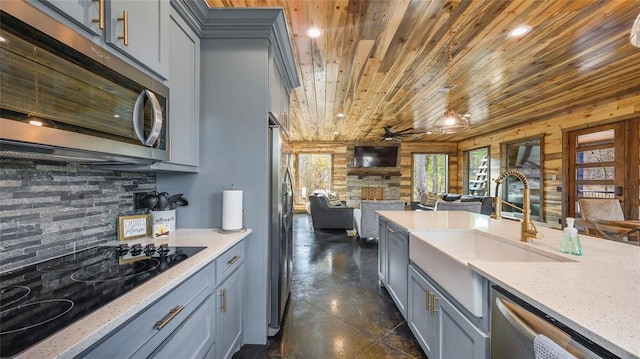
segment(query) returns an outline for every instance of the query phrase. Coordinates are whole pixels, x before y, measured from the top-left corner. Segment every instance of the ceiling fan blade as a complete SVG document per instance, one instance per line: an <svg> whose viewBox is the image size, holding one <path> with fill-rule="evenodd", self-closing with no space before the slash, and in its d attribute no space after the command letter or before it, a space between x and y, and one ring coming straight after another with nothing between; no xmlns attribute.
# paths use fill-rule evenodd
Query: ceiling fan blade
<svg viewBox="0 0 640 359"><path fill-rule="evenodd" d="M403 130L397 131L396 130L395 134L402 134L408 131L414 130L414 128L410 127L412 128L407 128Z"/></svg>

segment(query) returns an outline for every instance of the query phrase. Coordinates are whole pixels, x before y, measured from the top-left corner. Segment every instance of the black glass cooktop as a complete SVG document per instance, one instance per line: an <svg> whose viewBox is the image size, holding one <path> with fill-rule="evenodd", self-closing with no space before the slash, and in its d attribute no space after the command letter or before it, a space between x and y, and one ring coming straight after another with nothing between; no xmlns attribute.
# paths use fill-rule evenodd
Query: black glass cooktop
<svg viewBox="0 0 640 359"><path fill-rule="evenodd" d="M121 295L147 281L176 264L204 249L204 247L156 247L152 245L144 248L137 246L130 248L106 247L96 247L37 264L17 269L0 275L0 357L10 357L18 353L76 321Z"/></svg>

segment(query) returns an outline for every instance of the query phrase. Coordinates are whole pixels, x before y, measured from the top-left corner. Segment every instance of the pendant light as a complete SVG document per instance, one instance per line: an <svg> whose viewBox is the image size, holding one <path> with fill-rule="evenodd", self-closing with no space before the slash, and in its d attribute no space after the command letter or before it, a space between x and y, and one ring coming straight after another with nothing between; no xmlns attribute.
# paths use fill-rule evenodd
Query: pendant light
<svg viewBox="0 0 640 359"><path fill-rule="evenodd" d="M630 34L630 43L634 46L640 48L640 15L638 15L632 27Z"/></svg>
<svg viewBox="0 0 640 359"><path fill-rule="evenodd" d="M470 124L467 116L462 116L452 109L451 104L451 92L454 87L452 76L452 70L451 68L453 56L452 54L453 50L453 33L452 22L453 4L449 8L449 34L448 57L448 85L449 89L447 93L447 109L443 117L435 121L431 133L451 134L456 133L469 128Z"/></svg>

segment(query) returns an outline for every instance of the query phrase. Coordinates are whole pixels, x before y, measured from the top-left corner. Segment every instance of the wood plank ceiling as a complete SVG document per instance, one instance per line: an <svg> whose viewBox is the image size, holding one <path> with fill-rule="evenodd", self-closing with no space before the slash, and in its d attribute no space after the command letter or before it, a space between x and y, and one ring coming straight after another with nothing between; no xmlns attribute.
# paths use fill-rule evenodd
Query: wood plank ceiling
<svg viewBox="0 0 640 359"><path fill-rule="evenodd" d="M609 98L640 92L640 50L629 44L629 35L633 22L640 12L640 0L467 0L451 2L444 0L207 0L210 7L283 7L288 22L302 86L295 89L291 98L291 140L296 141L346 141L381 140L385 125L397 131L413 127L418 134L404 137L409 141L456 141L535 121L548 119L554 115ZM444 114L449 96L453 110L461 114L471 114L471 130L453 135L425 134L435 121ZM442 90L447 83L450 10L453 30L453 60L451 64L454 88L448 93ZM533 30L523 38L508 38L508 31L519 25L529 25ZM313 25L324 31L321 37L311 40L304 32Z"/></svg>

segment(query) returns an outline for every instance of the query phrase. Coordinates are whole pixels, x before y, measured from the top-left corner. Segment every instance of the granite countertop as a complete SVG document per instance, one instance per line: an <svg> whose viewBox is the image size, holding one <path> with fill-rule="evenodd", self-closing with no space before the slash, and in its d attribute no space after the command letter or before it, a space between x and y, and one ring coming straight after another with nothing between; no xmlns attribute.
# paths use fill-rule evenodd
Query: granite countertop
<svg viewBox="0 0 640 359"><path fill-rule="evenodd" d="M576 256L560 253L558 250L563 231L542 227L538 227L545 237L524 245L567 257L575 262L493 262L471 261L467 264L471 269L560 321L615 354L624 358L640 358L640 266L640 247L601 239L584 235L580 236L584 256ZM419 237L421 232L435 229L470 228L519 242L520 222L504 219L492 219L488 216L468 212L450 211L421 212L397 211L380 211L379 214Z"/></svg>
<svg viewBox="0 0 640 359"><path fill-rule="evenodd" d="M182 282L215 259L251 233L251 229L243 232L227 234L220 234L217 229L179 229L173 234L163 238L146 238L126 241L130 243L154 243L158 245L167 243L171 246L201 246L207 248L160 274L152 280L145 283L128 292L88 315L21 353L17 358L71 358L77 355L161 297Z"/></svg>

